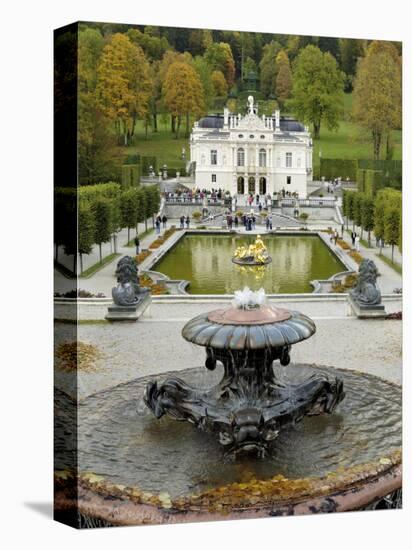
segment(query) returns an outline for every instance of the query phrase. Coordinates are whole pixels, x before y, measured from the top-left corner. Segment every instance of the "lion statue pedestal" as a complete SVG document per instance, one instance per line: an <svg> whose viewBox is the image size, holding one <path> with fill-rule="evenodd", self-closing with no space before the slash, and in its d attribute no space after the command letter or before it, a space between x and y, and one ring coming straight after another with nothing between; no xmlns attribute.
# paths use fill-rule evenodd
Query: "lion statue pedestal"
<svg viewBox="0 0 412 550"><path fill-rule="evenodd" d="M384 305L381 302L381 293L376 284L378 273L377 267L373 261L369 259L363 259L359 266L359 275L357 285L349 292L348 299L349 303L355 315L360 318L382 317L386 316Z"/></svg>
<svg viewBox="0 0 412 550"><path fill-rule="evenodd" d="M134 259L129 256L125 256L119 260L116 270L117 286L112 289L113 305L108 307L108 312L105 318L110 321L137 321L146 309L150 303L151 299L149 290L139 286L138 268Z"/></svg>

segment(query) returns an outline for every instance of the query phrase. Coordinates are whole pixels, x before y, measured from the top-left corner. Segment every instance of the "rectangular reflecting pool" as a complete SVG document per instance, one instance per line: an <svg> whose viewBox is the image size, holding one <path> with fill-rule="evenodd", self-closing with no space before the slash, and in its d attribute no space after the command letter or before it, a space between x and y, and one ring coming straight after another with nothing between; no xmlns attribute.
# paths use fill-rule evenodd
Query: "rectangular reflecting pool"
<svg viewBox="0 0 412 550"><path fill-rule="evenodd" d="M273 262L266 266L239 266L231 262L236 247L254 242L256 235L186 234L180 241L151 268L166 275L171 279L183 279L191 282L186 289L189 294L230 294L246 286L254 290L263 287L268 294L285 293L309 293L314 290L309 281L317 279L326 279L337 273L347 269L338 258L317 235L261 235Z"/></svg>

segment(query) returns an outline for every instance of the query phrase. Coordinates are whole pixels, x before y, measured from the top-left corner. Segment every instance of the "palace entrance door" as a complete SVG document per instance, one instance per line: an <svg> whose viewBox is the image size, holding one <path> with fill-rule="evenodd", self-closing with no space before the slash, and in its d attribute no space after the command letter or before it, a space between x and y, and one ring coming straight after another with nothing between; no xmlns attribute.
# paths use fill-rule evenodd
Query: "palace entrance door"
<svg viewBox="0 0 412 550"><path fill-rule="evenodd" d="M266 179L265 177L261 177L259 180L259 194L262 195L266 195L267 191L266 183Z"/></svg>

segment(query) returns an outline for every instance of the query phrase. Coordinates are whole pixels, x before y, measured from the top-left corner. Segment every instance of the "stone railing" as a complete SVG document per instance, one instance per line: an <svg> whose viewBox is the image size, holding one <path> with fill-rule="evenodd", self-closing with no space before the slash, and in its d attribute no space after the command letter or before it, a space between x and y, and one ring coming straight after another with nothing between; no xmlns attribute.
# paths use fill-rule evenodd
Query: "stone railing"
<svg viewBox="0 0 412 550"><path fill-rule="evenodd" d="M300 199L290 198L284 198L278 199L278 203L283 207L294 207L296 204L300 207L326 207L333 208L335 207L336 199L334 198L326 198L319 197L315 198Z"/></svg>
<svg viewBox="0 0 412 550"><path fill-rule="evenodd" d="M180 196L181 197L166 197L165 201L167 205L176 204L190 204L202 206L209 205L231 205L231 198L227 199L219 199L215 198L215 199L209 197L206 199L184 197Z"/></svg>

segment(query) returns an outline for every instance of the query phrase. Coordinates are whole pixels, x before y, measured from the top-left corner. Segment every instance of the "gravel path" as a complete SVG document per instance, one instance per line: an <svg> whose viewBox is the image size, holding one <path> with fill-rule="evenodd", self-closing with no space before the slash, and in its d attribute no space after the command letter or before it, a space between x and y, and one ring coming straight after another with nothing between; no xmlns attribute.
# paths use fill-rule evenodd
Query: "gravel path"
<svg viewBox="0 0 412 550"><path fill-rule="evenodd" d="M79 399L101 390L141 376L203 365L205 356L204 349L188 343L181 336L181 331L186 321L195 315L222 305L210 304L152 304L151 316L132 324L82 324L78 326L78 340L96 346L103 355L96 363L94 372L79 372L77 392ZM313 363L357 370L374 374L397 383L401 383L402 375L401 345L402 341L402 325L401 321L375 320L359 320L353 317L324 315L327 311L319 311L322 315L314 315L317 331L313 337L294 346L292 350L292 361ZM76 395L76 385L73 374L56 370L56 385L71 395ZM72 338L74 328L59 323L55 345ZM311 308L307 305L299 309L307 311Z"/></svg>

